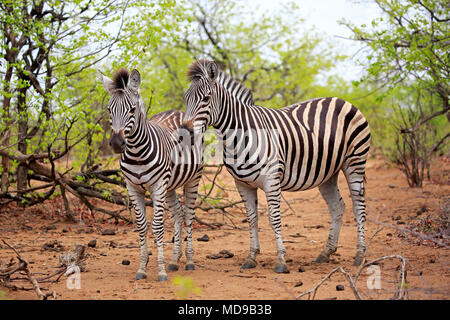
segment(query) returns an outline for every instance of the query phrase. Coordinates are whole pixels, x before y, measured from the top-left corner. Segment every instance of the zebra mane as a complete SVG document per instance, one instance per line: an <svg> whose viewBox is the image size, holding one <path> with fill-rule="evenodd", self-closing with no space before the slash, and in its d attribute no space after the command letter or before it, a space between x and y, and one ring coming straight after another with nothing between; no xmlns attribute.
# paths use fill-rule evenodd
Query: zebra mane
<svg viewBox="0 0 450 320"><path fill-rule="evenodd" d="M217 78L217 82L221 84L224 88L230 92L232 92L234 97L243 102L247 104L254 104L253 98L251 90L245 87L246 86L236 79L235 79L220 69ZM205 59L199 59L194 62L188 69L187 75L190 82L196 79L194 78L208 77L207 66L212 61Z"/></svg>
<svg viewBox="0 0 450 320"><path fill-rule="evenodd" d="M111 89L114 90L121 89L125 89L128 83L129 76L130 74L128 70L124 68L122 68L115 72L112 78L112 82Z"/></svg>
<svg viewBox="0 0 450 320"><path fill-rule="evenodd" d="M217 82L223 85L224 88L231 93L232 93L235 98L243 103L253 105L254 103L253 98L252 91L249 89L242 83L221 70L220 70L217 78Z"/></svg>
<svg viewBox="0 0 450 320"><path fill-rule="evenodd" d="M195 78L203 77L203 76L207 75L206 67L210 61L206 59L199 59L192 63L191 65L188 69L187 74L188 80L191 81L195 80Z"/></svg>

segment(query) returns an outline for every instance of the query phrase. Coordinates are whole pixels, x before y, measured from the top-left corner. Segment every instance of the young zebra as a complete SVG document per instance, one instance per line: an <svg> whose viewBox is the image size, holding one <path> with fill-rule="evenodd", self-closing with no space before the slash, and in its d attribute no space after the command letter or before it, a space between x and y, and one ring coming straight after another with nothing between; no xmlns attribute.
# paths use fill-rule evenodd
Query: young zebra
<svg viewBox="0 0 450 320"><path fill-rule="evenodd" d="M145 192L149 191L153 202L154 214L151 227L158 250L158 280L163 281L167 280L163 250L163 213L166 200L168 207L174 219L174 250L172 259L168 267L169 270L178 270L178 263L182 253L182 242L181 238L183 219L185 219L187 236L186 257L186 270L194 270L192 238L192 224L194 217L194 207L197 196L198 185L202 171L202 150L193 148L188 142L188 149L181 149L185 146L179 142L179 134L178 130L182 124L184 113L177 111L168 111L160 113L147 120L146 115L145 105L138 91L141 83L141 78L138 71L134 70L130 73L124 69L120 69L114 76L112 80L101 73L100 78L106 91L110 93L111 97L108 106L112 131L110 144L115 152L121 154L120 165L135 212L140 241L140 266L136 275L136 279L146 278L146 268L148 261L146 209L144 199ZM185 199L185 208L184 213L175 191L177 187L184 187Z"/></svg>
<svg viewBox="0 0 450 320"><path fill-rule="evenodd" d="M274 272L283 273L289 272L285 262L285 249L281 235L280 205L281 191L292 191L305 190L318 187L329 208L332 220L327 244L317 258L315 262L328 262L330 254L336 252L344 208L344 203L338 189L338 174L341 169L347 180L351 194L354 214L357 222L358 239L355 265L361 264L365 251L364 223L366 219L364 191L365 168L370 142L370 132L368 123L359 110L348 102L338 98L318 98L299 103L279 109L271 109L255 105L250 90L217 68L213 61L199 60L191 65L187 73L192 85L185 94L186 110L184 127L199 136L211 125L217 130L223 142L224 163L230 173L234 177L236 186L246 205L247 216L250 226L250 252L242 268L252 268L256 266L256 256L260 249L258 237L257 187L265 192L269 209L269 220L276 237L278 261Z"/></svg>

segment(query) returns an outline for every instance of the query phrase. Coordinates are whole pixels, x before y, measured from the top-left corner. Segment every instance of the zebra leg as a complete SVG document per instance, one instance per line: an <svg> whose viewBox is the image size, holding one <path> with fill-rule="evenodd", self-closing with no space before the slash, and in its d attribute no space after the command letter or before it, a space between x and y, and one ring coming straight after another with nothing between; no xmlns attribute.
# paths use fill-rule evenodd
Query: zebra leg
<svg viewBox="0 0 450 320"><path fill-rule="evenodd" d="M185 270L193 270L195 269L193 257L194 253L192 241L192 227L195 216L195 210L194 212L195 203L197 199L197 195L198 185L201 175L199 175L198 179L193 180L186 184L184 188L185 198L185 226L186 224L187 242L185 251L186 257L186 263Z"/></svg>
<svg viewBox="0 0 450 320"><path fill-rule="evenodd" d="M164 281L168 280L167 274L165 270L165 262L163 246L164 225L163 222L164 206L166 198L167 187L167 183L159 183L152 187L150 191L152 197L154 213L152 223L152 232L155 238L157 249L158 281Z"/></svg>
<svg viewBox="0 0 450 320"><path fill-rule="evenodd" d="M173 256L168 266L168 270L173 271L177 271L179 267L178 262L182 255L182 232L183 214L181 205L176 194L175 190L167 192L167 198L166 200L170 211L174 220L174 245Z"/></svg>
<svg viewBox="0 0 450 320"><path fill-rule="evenodd" d="M331 224L328 238L327 243L325 247L316 259L315 262L321 263L329 261L329 257L332 253L336 252L338 243L339 235L342 223L342 219L345 208L345 204L342 198L338 188L338 172L326 182L319 187L320 192L322 196L326 202L328 206L329 211L331 215Z"/></svg>
<svg viewBox="0 0 450 320"><path fill-rule="evenodd" d="M148 261L147 234L148 226L146 216L146 211L144 197L145 192L137 188L133 185L127 182L127 189L130 196L131 201L134 207L136 219L140 242L140 265L136 275L137 280L147 278L146 269Z"/></svg>
<svg viewBox="0 0 450 320"><path fill-rule="evenodd" d="M357 250L354 262L354 265L360 265L365 257L366 248L364 228L364 224L366 219L366 210L364 184L364 171L357 170L356 171L354 167L350 167L344 170L344 171L348 184L353 205L353 210L354 214L357 224L357 236L358 234Z"/></svg>
<svg viewBox="0 0 450 320"><path fill-rule="evenodd" d="M257 264L256 259L256 255L260 253L260 247L258 233L258 224L257 201L257 189L235 181L236 186L242 199L244 200L247 214L247 219L249 223L250 231L250 250L245 262L241 267L243 269L248 269L256 267Z"/></svg>
<svg viewBox="0 0 450 320"><path fill-rule="evenodd" d="M269 209L269 221L271 226L275 233L276 240L278 261L274 271L277 273L289 273L289 271L285 261L285 254L286 252L281 235L281 217L280 208L281 192L281 188L277 185L272 185L269 183L267 184L270 185L271 189L265 191L268 205Z"/></svg>

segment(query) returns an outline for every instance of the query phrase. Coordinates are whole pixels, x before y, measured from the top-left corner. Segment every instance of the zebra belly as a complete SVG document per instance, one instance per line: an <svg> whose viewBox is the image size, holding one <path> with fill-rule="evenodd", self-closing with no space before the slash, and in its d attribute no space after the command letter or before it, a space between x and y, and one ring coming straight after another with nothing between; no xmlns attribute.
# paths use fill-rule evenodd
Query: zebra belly
<svg viewBox="0 0 450 320"><path fill-rule="evenodd" d="M147 165L131 165L121 162L120 167L121 165L121 170L125 177L131 182L136 185L144 185L149 186L153 185L167 173L167 168L164 166L156 166L150 167Z"/></svg>
<svg viewBox="0 0 450 320"><path fill-rule="evenodd" d="M243 170L242 167L238 167L225 164L228 171L232 176L236 180L240 182L255 188L259 188L265 190L267 187L267 183L278 177L278 174L276 173L277 169L269 172L266 169L253 171L249 170Z"/></svg>
<svg viewBox="0 0 450 320"><path fill-rule="evenodd" d="M168 190L173 190L183 186L192 180L200 175L201 170L202 166L198 165L193 166L191 165L177 165L172 168L168 184Z"/></svg>

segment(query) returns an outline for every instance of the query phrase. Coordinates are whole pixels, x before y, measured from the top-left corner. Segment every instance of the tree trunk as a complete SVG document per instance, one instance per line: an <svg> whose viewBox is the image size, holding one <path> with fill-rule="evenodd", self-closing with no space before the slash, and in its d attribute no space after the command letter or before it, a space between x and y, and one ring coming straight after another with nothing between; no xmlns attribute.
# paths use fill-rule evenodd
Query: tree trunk
<svg viewBox="0 0 450 320"><path fill-rule="evenodd" d="M28 144L27 142L28 120L28 112L26 102L26 95L28 87L19 88L19 92L17 101L18 119L18 151L26 156L27 152L27 148ZM27 176L28 170L26 166L20 163L17 170L17 187L18 191L27 189Z"/></svg>
<svg viewBox="0 0 450 320"><path fill-rule="evenodd" d="M3 141L2 146L6 148L9 146L10 140L10 128L9 130L10 122L10 105L11 101L10 92L10 83L12 76L13 72L13 68L8 65L8 68L5 74L4 84L3 107L3 116L5 128L3 135ZM2 157L1 163L2 167L1 186L1 192L7 192L9 185L9 176L10 160L6 157Z"/></svg>

